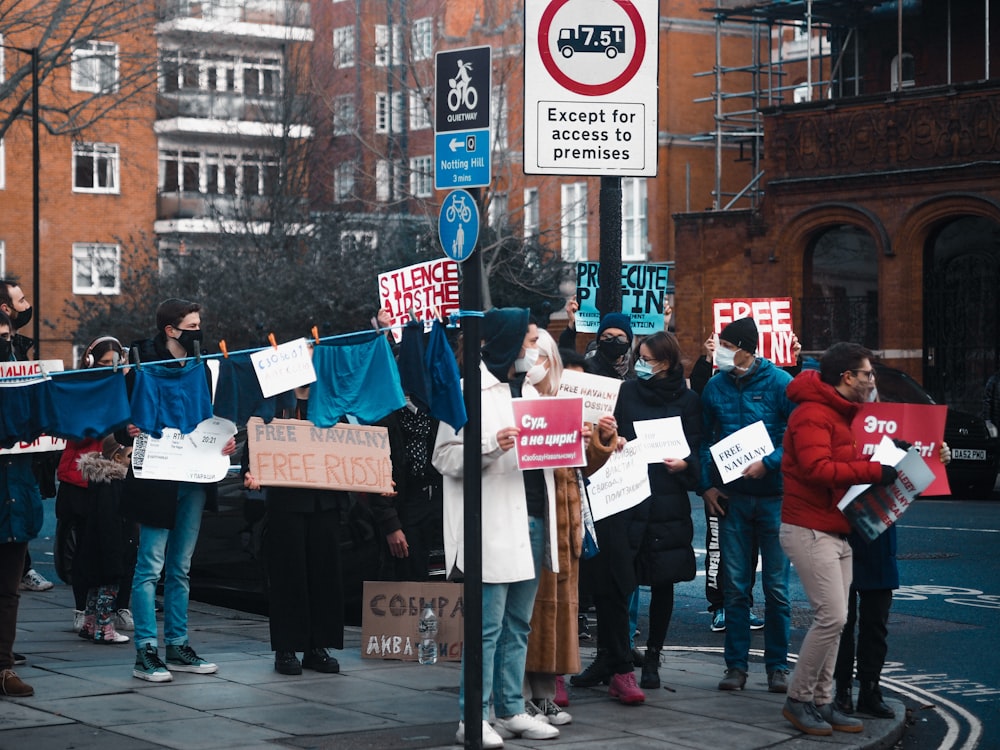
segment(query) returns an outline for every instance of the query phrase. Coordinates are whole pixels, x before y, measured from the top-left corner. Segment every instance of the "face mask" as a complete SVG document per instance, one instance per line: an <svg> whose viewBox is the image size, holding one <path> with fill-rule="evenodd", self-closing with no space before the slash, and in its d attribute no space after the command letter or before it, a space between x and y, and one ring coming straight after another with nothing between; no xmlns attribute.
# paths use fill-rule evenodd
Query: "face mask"
<svg viewBox="0 0 1000 750"><path fill-rule="evenodd" d="M598 349L603 356L610 362L614 362L627 353L631 345L627 342L620 342L613 340L608 341L599 341L598 345Z"/></svg>
<svg viewBox="0 0 1000 750"><path fill-rule="evenodd" d="M0 361L6 362L12 360L12 344L10 340L4 339L0 339Z"/></svg>
<svg viewBox="0 0 1000 750"><path fill-rule="evenodd" d="M869 402L878 402L878 395L877 388L873 388L870 394L868 395L867 400Z"/></svg>
<svg viewBox="0 0 1000 750"><path fill-rule="evenodd" d="M546 378L548 371L547 367L541 364L536 364L527 371L525 377L526 381L532 385L536 385Z"/></svg>
<svg viewBox="0 0 1000 750"><path fill-rule="evenodd" d="M203 335L201 330L182 330L180 335L175 339L185 350L191 356L195 356L195 342L202 343Z"/></svg>
<svg viewBox="0 0 1000 750"><path fill-rule="evenodd" d="M639 379L646 380L653 378L654 373L652 365L644 360L640 359L636 361L634 368L636 374Z"/></svg>
<svg viewBox="0 0 1000 750"><path fill-rule="evenodd" d="M515 372L528 372L537 362L539 355L539 350L536 348L525 349L525 356L517 358L514 363Z"/></svg>
<svg viewBox="0 0 1000 750"><path fill-rule="evenodd" d="M715 352L716 364L719 370L725 372L732 371L735 367L735 352L719 345Z"/></svg>
<svg viewBox="0 0 1000 750"><path fill-rule="evenodd" d="M19 329L25 326L31 321L33 313L33 307L29 307L28 309L18 312L16 319L12 319L12 324L15 329Z"/></svg>

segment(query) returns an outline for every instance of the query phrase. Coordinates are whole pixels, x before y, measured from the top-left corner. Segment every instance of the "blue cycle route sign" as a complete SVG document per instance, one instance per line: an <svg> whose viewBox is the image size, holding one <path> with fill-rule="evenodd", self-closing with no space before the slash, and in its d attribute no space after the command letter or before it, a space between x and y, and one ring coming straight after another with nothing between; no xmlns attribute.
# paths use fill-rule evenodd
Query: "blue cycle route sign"
<svg viewBox="0 0 1000 750"><path fill-rule="evenodd" d="M467 190L457 189L450 192L441 206L438 225L440 242L446 256L456 261L464 261L470 257L477 243L480 223L479 209L472 195Z"/></svg>

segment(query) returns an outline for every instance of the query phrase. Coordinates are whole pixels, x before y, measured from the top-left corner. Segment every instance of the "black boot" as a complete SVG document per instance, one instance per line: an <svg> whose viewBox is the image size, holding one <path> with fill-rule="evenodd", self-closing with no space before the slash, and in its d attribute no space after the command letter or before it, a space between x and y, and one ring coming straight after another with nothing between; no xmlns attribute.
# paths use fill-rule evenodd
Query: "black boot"
<svg viewBox="0 0 1000 750"><path fill-rule="evenodd" d="M573 686L578 687L592 687L601 683L609 684L613 674L609 665L607 651L603 649L598 649L595 660L580 674L571 676L570 681Z"/></svg>
<svg viewBox="0 0 1000 750"><path fill-rule="evenodd" d="M854 714L854 708L852 696L851 681L844 682L837 680L836 685L834 701L835 708L843 714L850 715Z"/></svg>
<svg viewBox="0 0 1000 750"><path fill-rule="evenodd" d="M640 682L640 687L646 689L658 689L661 684L659 673L658 671L660 663L660 649L655 649L647 646L642 667Z"/></svg>
<svg viewBox="0 0 1000 750"><path fill-rule="evenodd" d="M879 681L861 681L857 703L857 711L876 718L889 719L896 717L893 709L887 705L883 699L878 682Z"/></svg>

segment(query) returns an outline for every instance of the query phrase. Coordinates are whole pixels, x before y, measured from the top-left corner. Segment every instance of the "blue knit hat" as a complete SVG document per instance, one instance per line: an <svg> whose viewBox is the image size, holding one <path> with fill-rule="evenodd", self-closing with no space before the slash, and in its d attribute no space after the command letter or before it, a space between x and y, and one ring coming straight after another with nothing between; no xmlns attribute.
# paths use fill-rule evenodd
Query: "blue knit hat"
<svg viewBox="0 0 1000 750"><path fill-rule="evenodd" d="M624 331L630 344L633 339L633 334L629 316L622 313L609 313L602 318L597 334L598 339L607 328L616 328Z"/></svg>

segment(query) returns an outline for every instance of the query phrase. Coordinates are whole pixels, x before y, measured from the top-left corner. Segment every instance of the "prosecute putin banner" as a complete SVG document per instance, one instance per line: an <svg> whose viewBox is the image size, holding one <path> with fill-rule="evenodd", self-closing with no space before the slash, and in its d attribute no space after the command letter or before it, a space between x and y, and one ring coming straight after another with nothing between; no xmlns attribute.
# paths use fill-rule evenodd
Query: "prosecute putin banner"
<svg viewBox="0 0 1000 750"><path fill-rule="evenodd" d="M436 311L443 319L460 309L458 264L454 260L442 258L378 274L379 305L390 313L393 338L398 342L402 336L401 326L408 322L411 311L418 320L428 324L435 319Z"/></svg>
<svg viewBox="0 0 1000 750"><path fill-rule="evenodd" d="M638 336L646 336L664 329L663 311L673 263L621 263L621 311L629 316L633 333ZM577 263L577 299L579 306L576 316L576 330L581 333L597 333L600 321L600 313L597 307L598 279L600 263L588 261Z"/></svg>
<svg viewBox="0 0 1000 750"><path fill-rule="evenodd" d="M736 320L748 317L752 317L758 329L759 337L757 354L782 367L796 364L792 344L794 334L792 324L792 298L731 298L713 300L714 333L718 335L728 324Z"/></svg>

